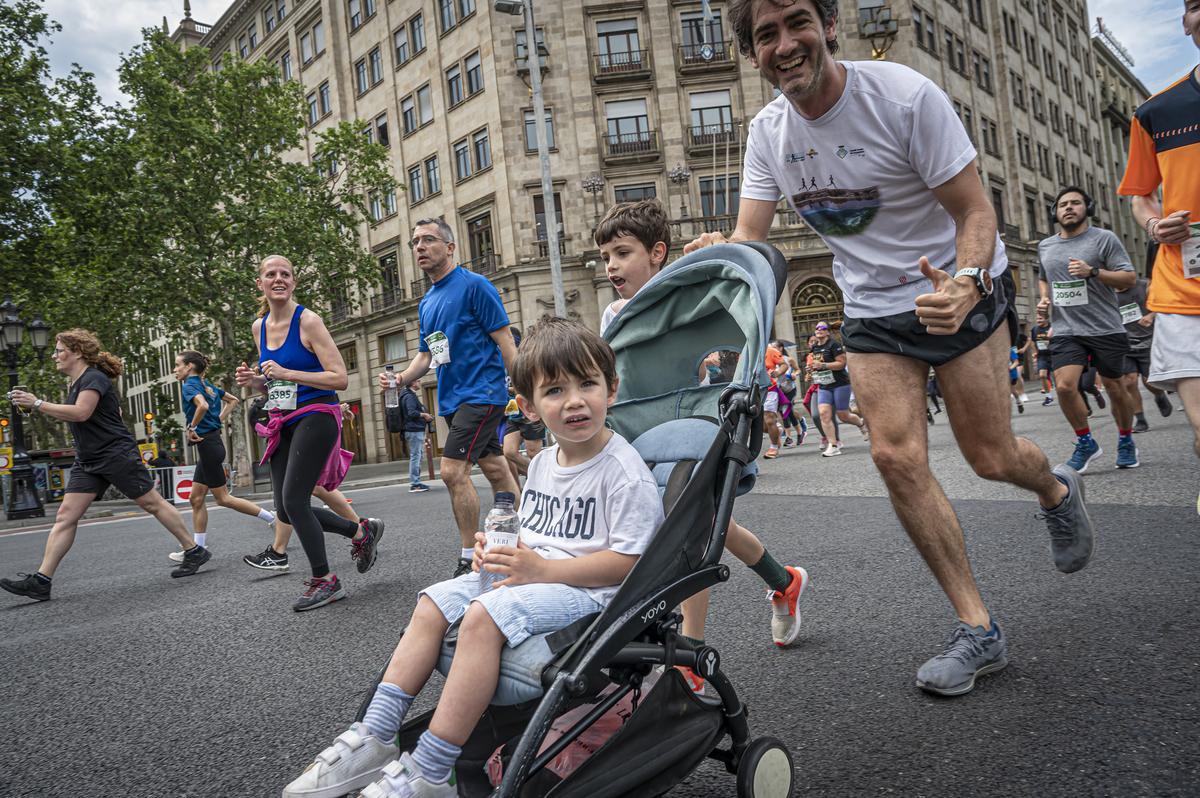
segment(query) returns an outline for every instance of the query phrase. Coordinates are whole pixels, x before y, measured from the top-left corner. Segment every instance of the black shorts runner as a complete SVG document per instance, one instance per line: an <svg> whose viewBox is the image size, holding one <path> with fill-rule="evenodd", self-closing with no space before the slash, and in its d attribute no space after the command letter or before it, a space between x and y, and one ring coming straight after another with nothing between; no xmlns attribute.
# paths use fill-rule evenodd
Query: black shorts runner
<svg viewBox="0 0 1200 798"><path fill-rule="evenodd" d="M1127 373L1125 365L1129 347L1127 335L1123 332L1115 334L1088 336L1055 335L1051 340L1051 354L1055 370L1074 365L1087 369L1090 361L1097 369L1102 377L1115 380Z"/></svg>
<svg viewBox="0 0 1200 798"><path fill-rule="evenodd" d="M1149 348L1140 350L1130 350L1125 357L1125 361L1124 374L1130 374L1137 373L1141 375L1143 379L1149 380L1151 352Z"/></svg>
<svg viewBox="0 0 1200 798"><path fill-rule="evenodd" d="M1045 371L1050 372L1053 370L1052 363L1053 362L1048 350L1038 352L1037 361L1037 367L1038 371Z"/></svg>
<svg viewBox="0 0 1200 798"><path fill-rule="evenodd" d="M131 449L127 454L113 456L97 463L83 464L77 460L73 463L66 489L66 493L89 493L101 497L110 485L114 487L130 499L138 499L154 488L154 481L149 471L136 450Z"/></svg>
<svg viewBox="0 0 1200 798"><path fill-rule="evenodd" d="M226 452L219 429L202 435L201 442L190 445L195 446L198 460L194 471L193 482L204 485L210 488L224 488L228 482L224 467Z"/></svg>
<svg viewBox="0 0 1200 798"><path fill-rule="evenodd" d="M504 405L463 404L453 412L444 416L450 429L442 454L446 458L476 463L480 458L503 454L501 442L498 436L499 423L504 419Z"/></svg>
<svg viewBox="0 0 1200 798"><path fill-rule="evenodd" d="M522 415L518 418L508 418L505 436L509 434L519 432L523 440L528 441L543 441L545 437L545 425L540 421L535 422Z"/></svg>
<svg viewBox="0 0 1200 798"><path fill-rule="evenodd" d="M842 330L842 343L847 351L853 353L876 353L901 355L938 367L977 347L986 341L1001 324L1007 322L1011 346L1015 345L1019 325L1014 301L1015 289L1010 268L994 281L993 295L981 300L969 313L958 332L951 335L935 335L928 333L914 311L878 318L844 318Z"/></svg>

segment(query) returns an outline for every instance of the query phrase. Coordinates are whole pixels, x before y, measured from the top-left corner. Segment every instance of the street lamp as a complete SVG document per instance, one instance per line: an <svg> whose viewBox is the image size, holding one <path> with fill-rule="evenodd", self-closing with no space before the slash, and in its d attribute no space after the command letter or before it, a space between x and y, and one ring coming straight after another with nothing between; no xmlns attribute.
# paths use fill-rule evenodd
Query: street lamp
<svg viewBox="0 0 1200 798"><path fill-rule="evenodd" d="M601 174L597 172L593 172L582 179L582 188L592 195L594 212L594 224L598 224L598 212L597 195L603 190L605 182Z"/></svg>
<svg viewBox="0 0 1200 798"><path fill-rule="evenodd" d="M554 297L555 315L565 319L567 312L559 248L558 217L553 190L541 79L540 56L534 21L533 0L493 0L493 7L497 12L513 15L524 15L526 38L526 56L529 67L530 81L534 107L534 123L540 166L546 236Z"/></svg>
<svg viewBox="0 0 1200 798"><path fill-rule="evenodd" d="M686 186L692 175L689 169L678 163L675 167L669 171L667 175L670 181L680 189L681 210L680 212L681 218L686 218L688 215L685 202L687 191Z"/></svg>
<svg viewBox="0 0 1200 798"><path fill-rule="evenodd" d="M5 509L8 520L45 516L41 498L36 489L36 482L30 458L25 447L23 428L23 413L19 410L12 414L12 447L13 451L10 488L5 494ZM43 358L49 341L49 326L38 316L28 325L19 318L20 308L8 297L0 305L0 331L6 356L9 391L15 389L18 382L19 351L23 341L25 330L29 330L31 341L39 360Z"/></svg>

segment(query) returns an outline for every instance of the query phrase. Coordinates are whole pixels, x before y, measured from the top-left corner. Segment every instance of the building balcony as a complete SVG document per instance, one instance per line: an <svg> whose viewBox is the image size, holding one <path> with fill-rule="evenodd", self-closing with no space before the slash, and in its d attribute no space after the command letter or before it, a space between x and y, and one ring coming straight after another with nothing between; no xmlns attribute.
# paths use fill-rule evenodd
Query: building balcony
<svg viewBox="0 0 1200 798"><path fill-rule="evenodd" d="M678 46L678 62L679 72L684 75L699 74L723 70L731 70L736 68L736 60L734 56L734 42L730 40L716 42L685 44Z"/></svg>
<svg viewBox="0 0 1200 798"><path fill-rule="evenodd" d="M387 286L378 294L371 299L371 312L376 313L395 308L405 301L406 295L404 289L398 286Z"/></svg>
<svg viewBox="0 0 1200 798"><path fill-rule="evenodd" d="M659 134L656 129L626 134L608 134L604 136L604 158L606 165L652 161L660 159L662 154L659 143Z"/></svg>
<svg viewBox="0 0 1200 798"><path fill-rule="evenodd" d="M429 280L425 277L420 279L411 281L410 286L411 289L410 294L412 299L418 299L424 295L431 285Z"/></svg>
<svg viewBox="0 0 1200 798"><path fill-rule="evenodd" d="M347 302L335 300L331 305L329 316L329 324L334 325L342 323L348 320L350 316L350 307Z"/></svg>
<svg viewBox="0 0 1200 798"><path fill-rule="evenodd" d="M549 243L546 239L542 238L536 241L537 256L540 258L548 258L550 249ZM566 255L566 241L564 236L560 235L558 242L559 255Z"/></svg>
<svg viewBox="0 0 1200 798"><path fill-rule="evenodd" d="M1001 228L1002 237L1007 241L1016 242L1023 242L1019 226L1010 224L1004 224Z"/></svg>
<svg viewBox="0 0 1200 798"><path fill-rule="evenodd" d="M649 50L634 50L632 51L603 54L594 54L592 61L592 70L593 80L598 83L606 83L627 80L639 80L650 79L651 73Z"/></svg>
<svg viewBox="0 0 1200 798"><path fill-rule="evenodd" d="M496 253L491 252L487 252L469 261L463 262L460 265L475 273L485 276L493 275L498 270L498 257Z"/></svg>
<svg viewBox="0 0 1200 798"><path fill-rule="evenodd" d="M738 133L732 124L716 124L718 125L695 126L688 129L688 154L694 156L712 152L714 148L723 151L727 144L731 150L736 150L738 143Z"/></svg>

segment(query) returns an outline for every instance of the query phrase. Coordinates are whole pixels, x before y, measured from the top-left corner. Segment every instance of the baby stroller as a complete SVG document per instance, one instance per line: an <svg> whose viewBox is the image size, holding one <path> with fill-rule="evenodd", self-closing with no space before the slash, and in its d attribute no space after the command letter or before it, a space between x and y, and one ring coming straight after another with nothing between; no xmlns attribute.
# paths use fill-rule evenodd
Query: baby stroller
<svg viewBox="0 0 1200 798"><path fill-rule="evenodd" d="M786 260L774 248L758 244L722 244L684 256L655 276L615 319L605 335L615 351L620 387L609 421L646 459L663 491L665 521L606 609L558 632L533 637L502 655L500 681L494 701L463 748L456 770L460 796L591 798L662 795L686 778L706 757L721 761L736 778L736 795L745 798L784 798L792 794L793 764L785 744L771 737L751 738L746 711L711 645L693 647L679 635L679 602L730 577L728 567L719 563L736 494L747 485L762 439L761 395L769 384L763 364L773 312L786 276ZM633 711L596 751L564 777L547 765L622 700ZM433 713L428 712L407 720L398 738L401 750L412 750ZM723 374L704 377L702 364L711 352L733 353ZM675 665L690 667L709 684L712 697L694 694ZM453 626L445 639L438 669L447 674L458 634ZM576 721L545 746L553 722L571 709ZM498 758L503 766L502 782L494 789L484 767ZM653 673L662 675L642 694ZM713 793L734 793L723 786Z"/></svg>

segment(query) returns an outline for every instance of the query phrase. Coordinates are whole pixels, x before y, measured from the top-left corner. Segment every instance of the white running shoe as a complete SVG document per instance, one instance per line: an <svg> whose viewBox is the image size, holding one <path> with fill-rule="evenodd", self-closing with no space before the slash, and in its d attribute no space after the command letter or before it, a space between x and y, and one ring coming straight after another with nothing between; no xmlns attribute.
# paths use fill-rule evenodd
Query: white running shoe
<svg viewBox="0 0 1200 798"><path fill-rule="evenodd" d="M169 559L177 563L182 563L184 559L184 552L181 550L177 550L172 552L168 554Z"/></svg>
<svg viewBox="0 0 1200 798"><path fill-rule="evenodd" d="M449 781L442 783L434 783L425 779L419 768L408 753L404 753L385 767L380 778L361 792L359 798L459 798L453 770Z"/></svg>
<svg viewBox="0 0 1200 798"><path fill-rule="evenodd" d="M304 772L283 789L283 798L335 798L365 787L380 777L388 763L395 761L399 751L394 743L384 743L374 736L364 724L356 722L346 731L337 737L332 745L320 752Z"/></svg>
<svg viewBox="0 0 1200 798"><path fill-rule="evenodd" d="M841 446L830 443L826 449L822 453L822 457L829 457L840 456L842 453Z"/></svg>

